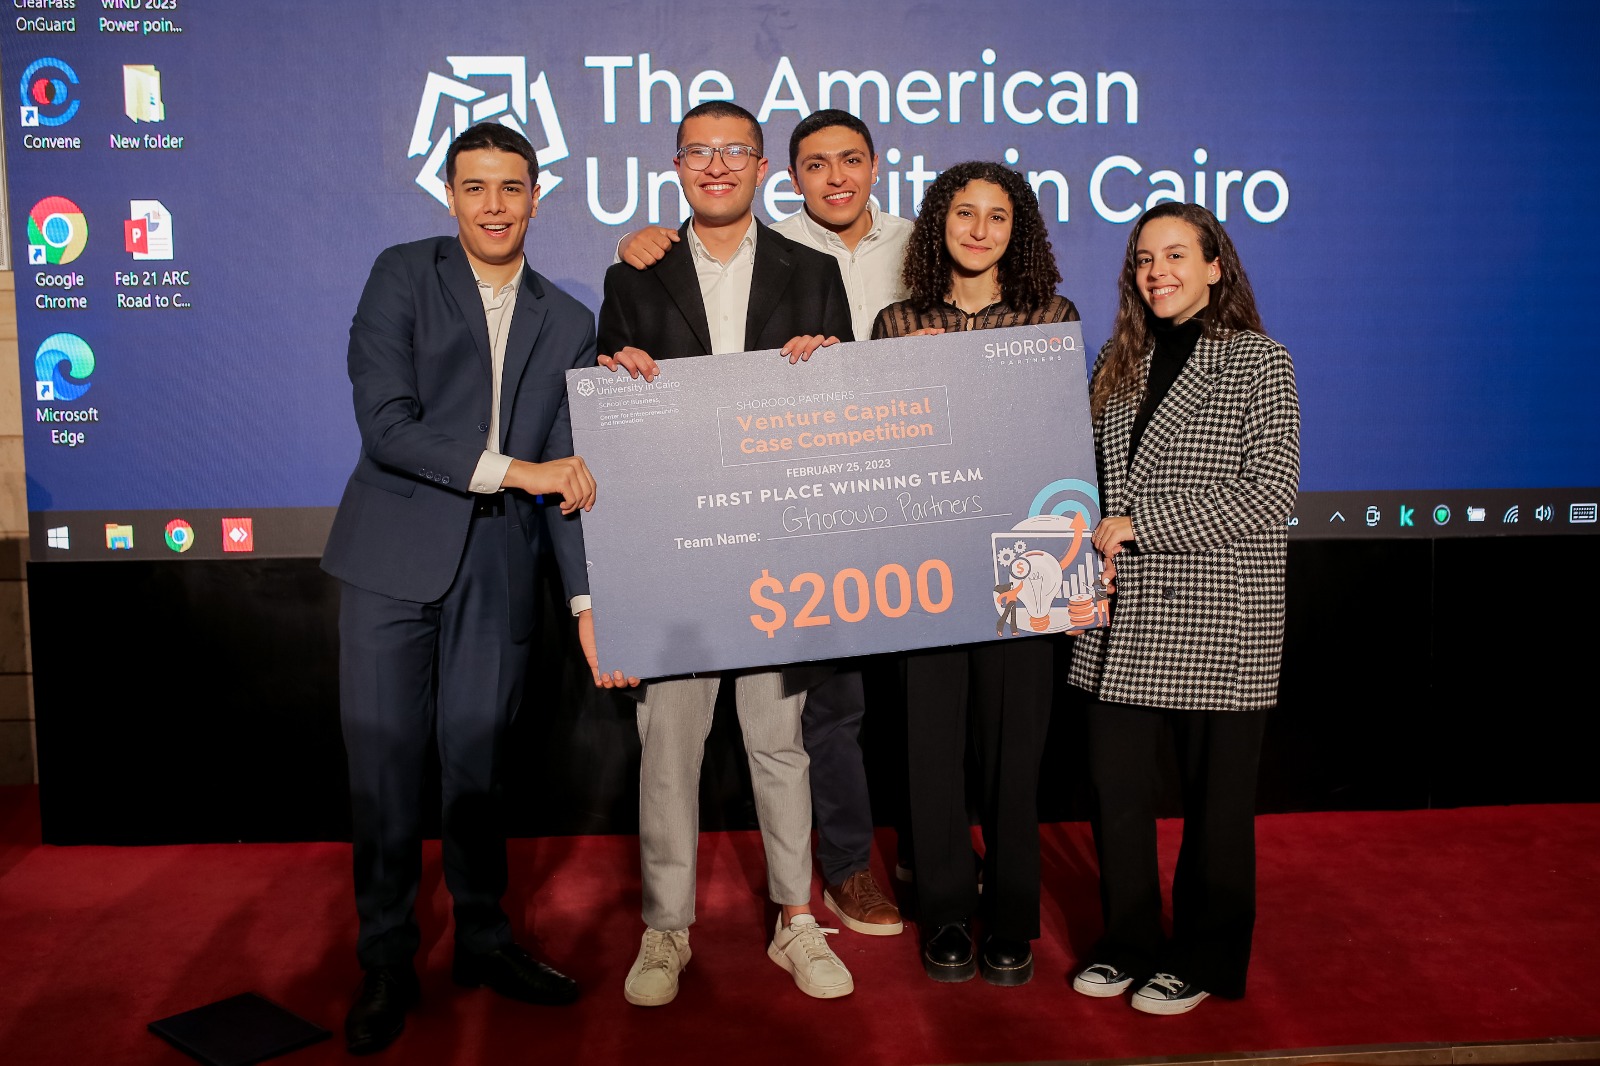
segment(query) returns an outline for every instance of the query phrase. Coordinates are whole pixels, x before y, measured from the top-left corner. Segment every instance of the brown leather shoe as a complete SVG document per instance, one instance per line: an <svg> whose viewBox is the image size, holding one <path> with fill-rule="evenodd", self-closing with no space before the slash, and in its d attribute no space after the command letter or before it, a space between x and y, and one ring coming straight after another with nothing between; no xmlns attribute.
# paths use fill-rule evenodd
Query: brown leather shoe
<svg viewBox="0 0 1600 1066"><path fill-rule="evenodd" d="M859 933L882 936L899 934L904 930L899 908L880 890L869 869L862 869L846 878L842 884L828 886L824 893L824 904L837 915L845 926Z"/></svg>

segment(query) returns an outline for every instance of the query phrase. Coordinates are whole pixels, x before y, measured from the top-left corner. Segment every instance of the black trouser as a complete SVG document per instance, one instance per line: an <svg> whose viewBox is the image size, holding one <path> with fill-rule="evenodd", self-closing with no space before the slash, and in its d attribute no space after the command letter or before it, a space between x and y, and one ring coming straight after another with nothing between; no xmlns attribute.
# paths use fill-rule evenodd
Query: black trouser
<svg viewBox="0 0 1600 1066"><path fill-rule="evenodd" d="M818 832L817 860L827 884L838 885L855 872L868 868L873 834L873 824L866 774L859 739L864 709L863 681L859 670L839 670L808 692L802 718L803 742L810 761L810 784L814 823Z"/></svg>
<svg viewBox="0 0 1600 1066"><path fill-rule="evenodd" d="M978 805L984 840L983 914L987 933L1016 941L1039 937L1040 861L1037 802L1039 770L1051 709L1053 641L1039 638L1018 638L963 648L911 653L907 658L907 717L911 826L914 846L919 921L930 935L941 925L971 917L978 911L979 895L974 871L964 770L969 731L982 791Z"/></svg>
<svg viewBox="0 0 1600 1066"><path fill-rule="evenodd" d="M1093 824L1100 868L1105 933L1091 961L1107 963L1142 978L1164 971L1220 996L1244 996L1255 915L1255 795L1266 713L1185 711L1094 701L1088 709L1090 767L1097 808ZM1184 813L1183 836L1172 891L1173 928L1170 940L1161 931L1162 896L1157 858L1156 809L1165 764L1163 749L1169 738L1177 754Z"/></svg>

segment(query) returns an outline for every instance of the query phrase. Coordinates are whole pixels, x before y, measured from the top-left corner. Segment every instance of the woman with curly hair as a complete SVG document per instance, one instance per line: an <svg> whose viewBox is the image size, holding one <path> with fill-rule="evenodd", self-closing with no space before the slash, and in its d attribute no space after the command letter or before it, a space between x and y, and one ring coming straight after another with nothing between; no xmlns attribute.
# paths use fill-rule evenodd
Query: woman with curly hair
<svg viewBox="0 0 1600 1066"><path fill-rule="evenodd" d="M936 981L966 981L980 971L992 985L1021 985L1033 976L1031 941L1039 936L1040 866L1036 786L1051 707L1054 641L1023 639L911 653L906 659L910 817L924 969ZM1061 279L1035 195L1021 175L996 163L966 162L944 171L928 189L908 245L903 275L911 297L882 310L873 326L873 339L1078 320L1074 304L1054 291ZM983 944L975 952L971 921L979 910L979 872L974 866L963 771L969 736L981 770Z"/></svg>
<svg viewBox="0 0 1600 1066"><path fill-rule="evenodd" d="M1105 932L1072 987L1092 997L1113 997L1138 983L1131 1005L1149 1014L1184 1014L1212 993L1233 999L1244 995L1255 914L1254 805L1265 712L1276 703L1284 623L1286 523L1298 493L1300 416L1292 364L1287 350L1263 334L1251 286L1229 237L1209 210L1193 204L1162 203L1144 212L1130 235L1121 275L1119 316L1093 371L1090 397L1104 516L1092 542L1114 567L1117 589L1110 627L1078 636L1068 681L1093 695L1088 712L1090 763ZM1172 933L1163 935L1155 809L1168 745L1176 749L1184 813L1183 837L1172 889Z"/></svg>

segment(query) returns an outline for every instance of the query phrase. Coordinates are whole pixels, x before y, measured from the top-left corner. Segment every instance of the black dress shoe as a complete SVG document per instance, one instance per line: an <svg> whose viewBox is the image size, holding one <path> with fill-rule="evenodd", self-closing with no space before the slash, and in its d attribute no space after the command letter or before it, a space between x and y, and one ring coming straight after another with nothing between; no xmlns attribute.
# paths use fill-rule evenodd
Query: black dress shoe
<svg viewBox="0 0 1600 1066"><path fill-rule="evenodd" d="M419 985L413 969L408 965L376 966L366 971L359 995L347 1014L345 1021L346 1048L353 1054L368 1054L382 1050L395 1040L403 1030L406 1013L419 1000Z"/></svg>
<svg viewBox="0 0 1600 1066"><path fill-rule="evenodd" d="M578 983L548 965L534 958L516 944L506 944L488 953L468 954L457 952L453 964L452 975L455 982L465 987L487 985L495 991L511 999L538 1005L565 1005L575 1001L579 994Z"/></svg>
<svg viewBox="0 0 1600 1066"><path fill-rule="evenodd" d="M1001 986L1016 986L1028 983L1033 975L1033 959L1029 942L990 935L985 938L980 954L979 965L984 979L991 984Z"/></svg>
<svg viewBox="0 0 1600 1066"><path fill-rule="evenodd" d="M923 964L927 975L935 981L954 983L970 980L976 973L977 967L970 930L966 920L942 925L924 941L922 951Z"/></svg>

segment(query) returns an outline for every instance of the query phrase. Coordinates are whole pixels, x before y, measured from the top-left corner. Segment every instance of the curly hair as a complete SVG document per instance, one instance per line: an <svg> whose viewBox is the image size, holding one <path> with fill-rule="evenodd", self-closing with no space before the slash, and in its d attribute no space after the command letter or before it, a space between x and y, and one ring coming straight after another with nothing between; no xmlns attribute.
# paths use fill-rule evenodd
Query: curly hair
<svg viewBox="0 0 1600 1066"><path fill-rule="evenodd" d="M1012 227L1009 242L998 265L997 276L1003 301L1017 311L1031 311L1041 306L1051 297L1062 280L1035 194L1022 175L1002 165L984 161L968 161L944 170L927 189L908 244L902 275L912 304L922 312L945 300L950 292L954 264L945 243L945 222L956 194L972 181L986 181L1001 187L1012 204Z"/></svg>
<svg viewBox="0 0 1600 1066"><path fill-rule="evenodd" d="M1176 218L1189 224L1195 231L1205 263L1219 263L1221 276L1212 286L1204 316L1204 336L1219 339L1241 330L1263 332L1251 284L1231 240L1214 215L1207 208L1191 203L1164 202L1148 209L1136 222L1129 237L1119 281L1119 305L1112 333L1090 384L1090 415L1097 419L1109 404L1122 398L1131 402L1139 396L1143 356L1154 345L1153 317L1137 286L1136 252L1142 229L1150 220Z"/></svg>

